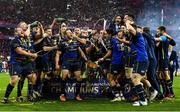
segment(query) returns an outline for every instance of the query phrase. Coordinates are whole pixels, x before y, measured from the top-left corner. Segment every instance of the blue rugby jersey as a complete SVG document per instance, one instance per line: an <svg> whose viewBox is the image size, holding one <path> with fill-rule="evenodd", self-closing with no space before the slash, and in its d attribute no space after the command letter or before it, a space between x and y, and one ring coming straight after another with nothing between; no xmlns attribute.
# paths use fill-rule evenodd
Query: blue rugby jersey
<svg viewBox="0 0 180 112"><path fill-rule="evenodd" d="M141 33L138 32L136 36L132 38L131 50L134 51L138 52L137 53L136 61L141 62L148 61L148 57L146 49L146 46L144 38Z"/></svg>
<svg viewBox="0 0 180 112"><path fill-rule="evenodd" d="M54 42L52 38L46 37L45 36L42 42L44 48L44 46L50 47L53 47L54 46ZM48 52L44 52L44 55L42 57L44 61L47 61L52 60L53 57L52 52L52 51Z"/></svg>
<svg viewBox="0 0 180 112"><path fill-rule="evenodd" d="M68 60L78 61L80 59L79 55L80 57L80 54L78 50L78 47L80 47L80 45L78 41L74 40L63 39L59 45L58 48L58 50L62 52L62 58L63 62L65 60L69 61Z"/></svg>
<svg viewBox="0 0 180 112"><path fill-rule="evenodd" d="M29 47L28 42L23 38L21 38L17 36L18 37L16 37L11 41L10 46L10 64L21 63L27 61L29 58L28 57L17 53L15 50L17 47L20 47L24 50L28 51Z"/></svg>
<svg viewBox="0 0 180 112"><path fill-rule="evenodd" d="M123 59L123 51L121 50L122 48L121 44L117 38L113 37L111 40L111 48L112 52L111 63L114 64L123 64L122 57Z"/></svg>
<svg viewBox="0 0 180 112"><path fill-rule="evenodd" d="M169 41L166 36L160 36L160 37L162 41L162 43L161 41L158 47L157 46L158 54L158 60L164 60L168 62L168 51L169 45Z"/></svg>

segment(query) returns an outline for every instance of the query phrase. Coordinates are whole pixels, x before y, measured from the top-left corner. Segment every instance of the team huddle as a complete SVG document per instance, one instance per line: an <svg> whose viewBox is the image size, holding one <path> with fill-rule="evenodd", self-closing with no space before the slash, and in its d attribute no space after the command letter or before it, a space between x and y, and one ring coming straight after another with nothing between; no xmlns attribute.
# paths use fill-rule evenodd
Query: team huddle
<svg viewBox="0 0 180 112"><path fill-rule="evenodd" d="M123 95L122 91L124 91L126 82L132 86L132 90L133 95L131 99L133 106L141 106L148 105L148 100L150 101L155 99L157 100L170 99L175 97L172 86L174 70L169 70L171 65L172 67L175 59L170 60L169 51L172 51L172 46L175 46L176 44L172 37L166 32L166 28L163 26L157 27L157 34L153 37L148 27L137 26L134 21L134 16L129 14L122 16L116 16L113 22L109 25L107 29L101 29L99 30L95 29L89 30L77 27L72 29L68 28L63 18L56 18L51 25L44 28L40 22L36 21L28 25L24 22L20 22L15 29L15 37L10 44L10 63L9 61L10 69L10 82L7 87L2 103L8 103L8 98L17 82L17 96L16 101L20 102L23 100L21 92L23 87L25 78L28 78L28 101L35 101L34 95L41 98L43 81L55 76L60 76L61 80L61 92L59 99L63 102L67 100L65 86L66 88L66 83L69 77L74 77L76 81L75 99L81 102L82 98L80 92L80 87L84 73L89 79L105 77L108 80L113 96L112 102L126 100ZM55 25L57 25L59 30L57 34L53 34Z"/></svg>

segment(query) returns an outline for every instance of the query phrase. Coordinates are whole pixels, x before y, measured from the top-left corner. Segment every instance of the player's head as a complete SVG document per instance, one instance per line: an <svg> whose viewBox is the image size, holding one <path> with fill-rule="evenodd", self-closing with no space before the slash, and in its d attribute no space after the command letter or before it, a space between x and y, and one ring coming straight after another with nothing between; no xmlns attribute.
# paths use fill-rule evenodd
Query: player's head
<svg viewBox="0 0 180 112"><path fill-rule="evenodd" d="M106 38L109 37L113 36L113 30L111 29L107 29L104 31L104 35Z"/></svg>
<svg viewBox="0 0 180 112"><path fill-rule="evenodd" d="M123 37L124 39L125 32L121 29L117 34L118 38L122 39Z"/></svg>
<svg viewBox="0 0 180 112"><path fill-rule="evenodd" d="M143 27L139 26L137 26L137 32L143 33Z"/></svg>
<svg viewBox="0 0 180 112"><path fill-rule="evenodd" d="M164 26L159 26L157 30L159 30L159 32L166 32L166 27Z"/></svg>
<svg viewBox="0 0 180 112"><path fill-rule="evenodd" d="M104 37L104 30L100 30L99 36L102 37Z"/></svg>
<svg viewBox="0 0 180 112"><path fill-rule="evenodd" d="M23 37L26 37L26 32L28 28L27 22L26 24L23 20L22 22L21 22L17 25L18 31L20 31L20 27L22 31L20 32L25 34L24 35ZM20 35L19 32L18 35ZM21 35L22 37L22 34Z"/></svg>
<svg viewBox="0 0 180 112"><path fill-rule="evenodd" d="M121 26L121 30L122 30L126 33L127 32L127 28L123 25Z"/></svg>
<svg viewBox="0 0 180 112"><path fill-rule="evenodd" d="M74 29L74 34L75 32L76 36L80 36L81 34L81 29L77 27L77 28Z"/></svg>
<svg viewBox="0 0 180 112"><path fill-rule="evenodd" d="M50 27L46 27L45 29L45 33L49 36L52 36L52 29Z"/></svg>
<svg viewBox="0 0 180 112"><path fill-rule="evenodd" d="M65 33L66 29L67 31L67 27L64 23L64 25L62 24L60 28L60 32L63 33Z"/></svg>
<svg viewBox="0 0 180 112"><path fill-rule="evenodd" d="M127 20L131 22L131 24L134 24L134 17L135 19L134 15L130 14L125 14L124 18L124 22L128 21Z"/></svg>
<svg viewBox="0 0 180 112"><path fill-rule="evenodd" d="M150 33L150 28L148 27L144 27L143 30L144 33Z"/></svg>
<svg viewBox="0 0 180 112"><path fill-rule="evenodd" d="M66 23L63 22L60 26L61 27L67 27Z"/></svg>
<svg viewBox="0 0 180 112"><path fill-rule="evenodd" d="M71 30L69 29L68 28L65 32L65 35L70 39L74 38L73 37L72 34L73 34Z"/></svg>
<svg viewBox="0 0 180 112"><path fill-rule="evenodd" d="M134 17L135 19L134 15L130 14L128 14L128 13L124 15L124 19L128 19L129 20L134 21Z"/></svg>
<svg viewBox="0 0 180 112"><path fill-rule="evenodd" d="M96 41L99 37L99 31L96 30L93 34L93 37Z"/></svg>
<svg viewBox="0 0 180 112"><path fill-rule="evenodd" d="M18 27L17 27L15 31L15 35L19 36L20 37L24 37L24 33L22 28Z"/></svg>
<svg viewBox="0 0 180 112"><path fill-rule="evenodd" d="M122 20L122 17L119 15L118 14L115 18L114 22L115 20L115 24L116 23L120 24Z"/></svg>
<svg viewBox="0 0 180 112"><path fill-rule="evenodd" d="M81 32L81 36L85 38L87 38L89 35L87 30L86 29L82 29Z"/></svg>
<svg viewBox="0 0 180 112"><path fill-rule="evenodd" d="M17 27L22 28L23 31L26 31L28 28L28 26L26 22L23 21L21 22L17 25Z"/></svg>
<svg viewBox="0 0 180 112"><path fill-rule="evenodd" d="M161 36L162 34L166 32L166 27L164 26L159 26L157 29L157 35Z"/></svg>
<svg viewBox="0 0 180 112"><path fill-rule="evenodd" d="M40 27L34 27L33 26L32 31L35 35L36 36L41 36L42 35L42 31Z"/></svg>

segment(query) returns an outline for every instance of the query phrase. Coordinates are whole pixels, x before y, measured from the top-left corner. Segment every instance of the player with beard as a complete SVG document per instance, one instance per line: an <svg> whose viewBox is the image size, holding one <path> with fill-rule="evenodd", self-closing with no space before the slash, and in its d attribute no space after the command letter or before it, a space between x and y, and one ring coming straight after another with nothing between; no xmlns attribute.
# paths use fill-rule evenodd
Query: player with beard
<svg viewBox="0 0 180 112"><path fill-rule="evenodd" d="M59 66L60 58L61 56L62 58L62 77L61 92L60 99L62 102L66 101L66 94L65 90L66 86L66 81L69 75L69 74L73 74L75 76L76 80L76 90L75 99L79 101L82 100L80 96L80 92L81 80L81 69L80 56L82 56L87 62L87 58L86 58L84 53L83 52L80 48L79 46L79 42L76 40L76 36L74 39L75 34L74 36L73 34L70 30L66 30L65 35L66 33L66 36L62 42L58 45L58 50L57 50L55 59L56 61L56 68L57 70L60 69L60 64Z"/></svg>
<svg viewBox="0 0 180 112"><path fill-rule="evenodd" d="M42 44L43 44L43 49L44 53L42 57L43 61L43 71L45 76L46 74L46 79L50 79L51 76L53 76L53 73L55 69L55 65L53 64L55 64L55 60L54 59L55 55L53 55L55 49L57 49L57 44L56 46L52 38L52 29L50 27L46 27L48 28L45 28L45 32Z"/></svg>
<svg viewBox="0 0 180 112"><path fill-rule="evenodd" d="M112 101L112 102L116 101L120 101L122 100L120 91L122 90L120 83L121 76L122 77L123 77L125 73L124 68L123 59L122 61L123 57L123 53L122 44L119 40L120 38L124 37L124 32L121 30L119 31L117 36L112 37L113 33L114 32L110 29L109 29L105 31L104 34L105 38L110 40L110 43L108 47L107 46L108 50L107 53L101 58L98 60L103 62L106 59L111 56L111 64L110 68L111 68L110 72L107 77L108 77L108 80L110 84L112 90L115 96L113 100Z"/></svg>
<svg viewBox="0 0 180 112"><path fill-rule="evenodd" d="M90 38L89 41L89 42L86 49L87 55L89 60L90 60L88 64L87 65L87 73L90 79L91 78L100 77L100 69L98 63L96 63L100 57L101 56L101 52L99 46L99 40L98 42L99 36L99 32L95 30L93 31L92 31L89 38Z"/></svg>
<svg viewBox="0 0 180 112"><path fill-rule="evenodd" d="M57 21L56 17L53 21L53 22L50 27L53 31L53 28L56 23L57 24L59 25L59 30L58 34L54 34L52 39L54 40L54 44L58 45L64 40L65 36L65 32L67 28L66 22L65 24L64 22L62 23ZM55 73L58 77L61 73L61 66L60 67L60 69L56 70L55 69ZM61 65L62 59L63 58L60 58L61 62L60 60L60 66ZM56 49L55 51L55 56L56 54Z"/></svg>
<svg viewBox="0 0 180 112"><path fill-rule="evenodd" d="M140 48L138 45L132 46L134 43L137 44L135 41L133 44L134 39L132 33L127 30L128 29L123 26L122 25L122 30L124 30L126 38L123 38L119 40L123 43L124 43L124 52L125 72L126 78L124 82L125 88L124 86L125 91L124 92L128 91L126 90L126 86L130 85L132 88L132 92L136 92L132 95L137 95L138 97L136 90L134 89L137 89L135 85L133 88L134 82L132 86L132 79L133 65L137 63L136 61L141 62L139 63L144 63L144 59L142 62L142 59L138 59L137 61L136 57L138 52L140 55L139 49L143 49L144 48ZM150 91L150 100L152 100L156 97L157 93L157 92L151 85L147 79L143 78L139 80L145 84L146 84ZM128 15L127 16L126 14L125 19L128 19L131 23L131 25L135 27L134 20L133 22L133 17L132 17ZM140 41L143 43L143 39L144 39L145 53L147 50L147 42L144 38L141 40L138 40L140 44ZM142 34L142 29L141 27L137 27L136 31L140 34ZM135 49L136 46L137 47L136 49L138 50L132 50ZM143 37L136 37L138 38L142 38ZM135 71L133 72L137 72L139 71ZM131 97L134 98L136 97ZM136 99L131 99L134 100ZM134 49L131 49L132 48Z"/></svg>
<svg viewBox="0 0 180 112"><path fill-rule="evenodd" d="M33 30L31 34L32 35L25 33L27 34L24 34L28 37L27 40L27 44L29 48L29 52L35 52L33 40L33 38L32 38L35 34L35 32L37 28L34 28L37 26L38 22L36 20L34 23L30 24L30 29L28 30ZM28 82L28 87L27 96L29 101L34 101L38 99L34 97L36 97L36 96L40 97L41 96L37 91L36 83L35 85L29 81ZM19 82L18 82L17 95L16 101L18 102L22 102L24 100L23 97L21 97L22 94L21 93L24 83L26 76L26 74L22 74L24 75L21 75ZM36 77L36 70L37 72L35 65L36 67L35 61L32 61L31 63L32 65L33 75L36 79L37 75ZM22 22L23 23L18 26L21 27L25 32L27 28L26 25L27 27L26 23ZM26 35L31 35L29 36Z"/></svg>
<svg viewBox="0 0 180 112"><path fill-rule="evenodd" d="M98 58L99 48L97 47L98 43L99 33L100 32L97 31L93 32L93 33L90 38L90 40L89 40L91 44L90 45L86 50L88 54L89 60L91 60L93 62L97 61Z"/></svg>
<svg viewBox="0 0 180 112"><path fill-rule="evenodd" d="M81 37L81 29L77 27L77 28L74 29L74 32L76 36Z"/></svg>
<svg viewBox="0 0 180 112"><path fill-rule="evenodd" d="M123 22L123 17L119 15L117 15L116 17L115 15L114 21L109 25L109 29L112 29L113 31L113 35L115 35L119 32L117 31L120 31L121 27L121 25L125 24Z"/></svg>
<svg viewBox="0 0 180 112"><path fill-rule="evenodd" d="M53 37L56 42L57 46L59 43L60 41L61 43L61 41L65 36L65 32L67 28L66 24L64 23L63 22L60 26L59 33L54 35Z"/></svg>
<svg viewBox="0 0 180 112"><path fill-rule="evenodd" d="M81 32L81 28L78 28L78 27L74 29L74 33L76 37L77 36L79 38L86 40L88 37L89 36ZM81 68L83 69L81 69L83 76L85 73L86 69L86 65L84 60L82 58L81 63ZM87 44L80 43L80 47L85 54L86 55L87 54L86 51ZM83 31L84 31L84 30L83 29Z"/></svg>
<svg viewBox="0 0 180 112"><path fill-rule="evenodd" d="M107 53L108 49L108 47L110 47L111 42L109 41L111 40L104 36L106 35L104 33L106 32L104 30L100 30L100 36L98 40L98 44L99 42L98 47L100 50L100 57L102 57ZM105 77L106 77L108 72L109 72L111 60L110 57L101 62L99 58L98 60L98 64L99 63L102 70L102 76Z"/></svg>
<svg viewBox="0 0 180 112"><path fill-rule="evenodd" d="M22 98L22 92L21 94L22 90L22 87L23 89L25 79L27 74L25 73L24 73L20 76L20 80L18 81L17 90L17 96L16 101L19 102L23 102L24 100L23 96ZM33 54L34 50L33 43L31 41L30 37L28 35L30 34L25 33L26 37L27 37L26 40L28 47L28 52L32 52ZM28 97L33 95L33 94L36 90L33 82L33 85L29 80L28 83L28 88L27 95ZM28 26L27 28L27 24L23 22L22 21L20 25L19 23L19 27L23 29L23 31L25 31L26 33ZM33 77L36 78L34 63L36 62L32 61L31 64L31 68L30 68L32 71ZM18 36L17 31L15 31L15 37Z"/></svg>
<svg viewBox="0 0 180 112"><path fill-rule="evenodd" d="M57 34L55 34L53 32L53 38L56 44L58 45L62 38L63 39L65 35L66 34L64 34L67 28L67 26L65 22L65 20L66 19L62 18L57 19L59 18L54 18L54 19L51 25L50 24L50 28L52 29L52 33L53 31L53 27L54 29L55 25L58 25L59 31Z"/></svg>
<svg viewBox="0 0 180 112"><path fill-rule="evenodd" d="M29 37L30 31L30 26L29 28L25 22L20 22L17 27L17 36L12 40L10 45L11 49L10 66L11 66L10 71L11 79L10 77L10 82L7 87L4 98L2 102L3 103L8 103L8 98L12 91L18 80L21 75L26 74L26 77L31 81L33 85L35 84L35 80L36 80L32 73L32 69L31 58L36 58L37 56L37 54L35 53L28 52L29 48L27 44L27 37Z"/></svg>
<svg viewBox="0 0 180 112"><path fill-rule="evenodd" d="M168 66L169 61L168 56L168 50L170 43L171 45L175 45L175 43L173 41L172 37L168 35L166 31L166 27L162 26L158 27L157 31L157 35L158 37L154 39L157 41L157 53L158 69L158 78L163 89L163 93L165 97L169 99L170 98L174 97L175 96L173 91L172 84L172 80L171 82Z"/></svg>
<svg viewBox="0 0 180 112"><path fill-rule="evenodd" d="M31 39L32 39L35 51L36 53L37 51L39 55L41 55L45 52L43 52L43 48L44 30L42 24L40 22L36 22L36 25L32 26ZM40 95L42 90L42 86L43 82L42 82L44 74L43 73L43 61L42 56L38 56L40 57L36 58L35 62L36 76L37 74L36 88L39 94L40 97Z"/></svg>
<svg viewBox="0 0 180 112"><path fill-rule="evenodd" d="M133 104L133 106L143 106L148 104L146 97L145 99L145 94L144 89L141 82L144 78L148 67L148 56L146 51L146 47L144 39L141 33L137 31L136 27L133 20L133 15L125 15L124 17L124 21L127 29L130 33L132 35L132 39L131 48L132 52L135 51L137 52L137 57L136 55L135 61L133 67L133 72L131 76L132 82L134 86L134 90L135 94L139 97L139 100L135 101Z"/></svg>

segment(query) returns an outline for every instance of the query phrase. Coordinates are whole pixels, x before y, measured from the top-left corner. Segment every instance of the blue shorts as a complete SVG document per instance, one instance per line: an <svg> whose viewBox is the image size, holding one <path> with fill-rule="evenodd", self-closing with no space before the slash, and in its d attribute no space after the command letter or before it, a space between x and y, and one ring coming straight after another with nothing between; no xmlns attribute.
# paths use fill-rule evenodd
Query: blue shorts
<svg viewBox="0 0 180 112"><path fill-rule="evenodd" d="M33 73L34 69L33 71L34 67L33 69L33 63L30 63L26 64L10 64L10 68L9 72L11 76L18 75L19 77L23 75L26 76L27 76Z"/></svg>
<svg viewBox="0 0 180 112"><path fill-rule="evenodd" d="M137 73L143 76L147 73L148 66L148 62L144 61L146 62L135 62L133 68L133 73Z"/></svg>
<svg viewBox="0 0 180 112"><path fill-rule="evenodd" d="M43 72L48 72L53 71L53 63L49 61L44 61L43 63L42 61Z"/></svg>
<svg viewBox="0 0 180 112"><path fill-rule="evenodd" d="M106 61L106 60L100 64L102 70L108 70L109 72L111 61Z"/></svg>
<svg viewBox="0 0 180 112"><path fill-rule="evenodd" d="M43 61L42 57L37 57L35 61L35 67L36 71L40 72L43 71Z"/></svg>
<svg viewBox="0 0 180 112"><path fill-rule="evenodd" d="M73 61L75 62L69 61L63 61L62 64L62 70L65 69L69 70L70 72L81 71L81 65L82 65L80 61Z"/></svg>
<svg viewBox="0 0 180 112"><path fill-rule="evenodd" d="M169 62L168 60L163 59L159 61L158 62L158 70L161 71L167 71L168 70L168 66Z"/></svg>

